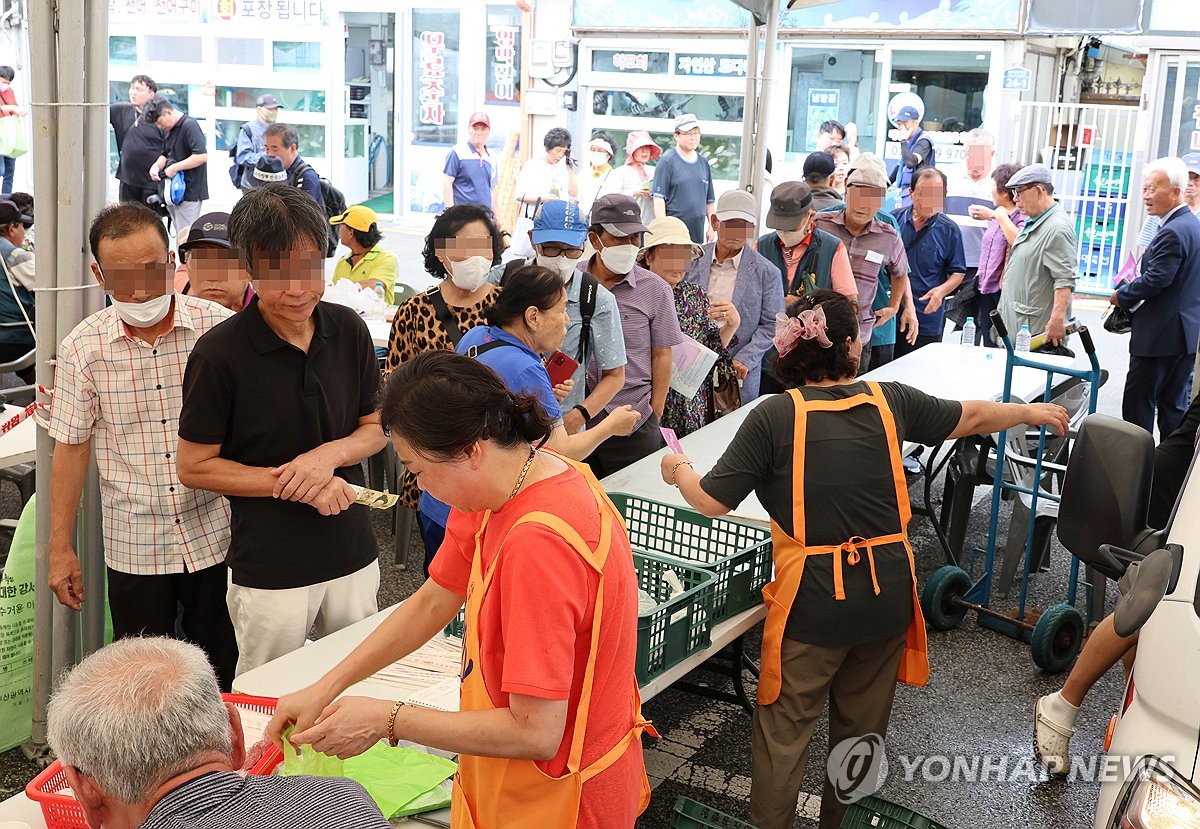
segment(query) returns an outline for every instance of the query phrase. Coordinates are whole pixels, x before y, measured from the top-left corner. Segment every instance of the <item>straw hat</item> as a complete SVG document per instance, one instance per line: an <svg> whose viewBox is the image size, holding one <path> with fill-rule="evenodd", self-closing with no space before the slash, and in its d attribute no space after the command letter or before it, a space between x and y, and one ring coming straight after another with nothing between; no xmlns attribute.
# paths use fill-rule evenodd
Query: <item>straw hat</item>
<svg viewBox="0 0 1200 829"><path fill-rule="evenodd" d="M690 246L693 260L697 259L704 254L700 246L692 242L689 232L684 222L676 217L667 216L654 219L649 225L646 232L643 236L643 245L638 255L638 262L643 261L650 249L663 245L673 245Z"/></svg>

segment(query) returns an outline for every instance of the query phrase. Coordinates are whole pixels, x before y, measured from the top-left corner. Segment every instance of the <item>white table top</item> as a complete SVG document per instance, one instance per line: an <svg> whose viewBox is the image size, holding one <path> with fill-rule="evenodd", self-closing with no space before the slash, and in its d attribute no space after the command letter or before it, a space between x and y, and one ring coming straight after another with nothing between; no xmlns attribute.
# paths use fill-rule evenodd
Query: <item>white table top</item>
<svg viewBox="0 0 1200 829"><path fill-rule="evenodd" d="M374 346L378 348L387 348L389 341L391 326L391 322L387 320L375 319L363 319L371 335Z"/></svg>
<svg viewBox="0 0 1200 829"><path fill-rule="evenodd" d="M40 805L26 797L23 791L0 803L0 822L11 821L18 821L26 823L33 829L45 829L46 826Z"/></svg>
<svg viewBox="0 0 1200 829"><path fill-rule="evenodd" d="M938 397L959 401L992 399L1002 394L1006 361L1005 350L978 347L967 349L956 343L933 343L863 375L864 380L901 382ZM662 482L660 471L661 458L671 450L665 448L604 479L602 483L609 492L626 492L681 507L689 506L678 489ZM715 466L748 414L764 398L760 398L680 440L681 446L701 474ZM1025 400L1040 396L1044 390L1046 374L1039 370L1022 367L1014 371L1012 392ZM771 519L752 492L728 517L761 525L769 525ZM1071 358L1036 355L1036 359L1062 368L1077 365ZM917 444L906 443L902 449L909 455Z"/></svg>
<svg viewBox="0 0 1200 829"><path fill-rule="evenodd" d="M35 460L37 427L33 417L29 417L7 433L0 435L0 469ZM23 407L5 405L0 419L6 420L23 411Z"/></svg>

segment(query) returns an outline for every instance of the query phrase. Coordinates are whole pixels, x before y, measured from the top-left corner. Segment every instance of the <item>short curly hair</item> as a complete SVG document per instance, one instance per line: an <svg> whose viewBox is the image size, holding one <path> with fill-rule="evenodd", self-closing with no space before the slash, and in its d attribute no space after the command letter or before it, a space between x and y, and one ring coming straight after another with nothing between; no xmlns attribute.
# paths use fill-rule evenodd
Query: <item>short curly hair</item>
<svg viewBox="0 0 1200 829"><path fill-rule="evenodd" d="M778 358L775 368L775 376L787 389L812 383L851 378L857 375L860 359L852 352L853 344L859 337L858 309L856 304L842 293L822 288L807 292L794 307L789 309L790 315L796 316L819 305L824 309L827 326L827 337L832 343L832 347L822 348L816 340L799 339L793 350Z"/></svg>
<svg viewBox="0 0 1200 829"><path fill-rule="evenodd" d="M561 127L553 127L545 134L543 142L545 150L548 152L557 147L562 147L569 150L572 145L572 137L569 131Z"/></svg>
<svg viewBox="0 0 1200 829"><path fill-rule="evenodd" d="M425 269L431 276L441 279L448 275L448 271L437 255L438 243L454 237L466 225L476 221L482 222L487 226L492 245L492 265L499 264L504 249L502 235L490 208L477 204L465 203L451 206L438 216L426 238L422 253Z"/></svg>

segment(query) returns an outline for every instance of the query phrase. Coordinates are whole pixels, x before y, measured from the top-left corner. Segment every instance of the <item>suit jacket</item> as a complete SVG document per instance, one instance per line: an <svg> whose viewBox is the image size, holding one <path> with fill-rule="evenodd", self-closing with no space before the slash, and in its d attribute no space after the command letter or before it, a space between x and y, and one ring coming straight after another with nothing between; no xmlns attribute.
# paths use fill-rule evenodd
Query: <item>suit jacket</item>
<svg viewBox="0 0 1200 829"><path fill-rule="evenodd" d="M1175 211L1161 226L1140 262L1140 276L1118 288L1117 297L1120 306L1128 310L1139 302L1145 301L1132 316L1130 354L1134 356L1162 356L1195 354L1200 336L1200 221L1186 206Z"/></svg>
<svg viewBox="0 0 1200 829"><path fill-rule="evenodd" d="M759 392L761 363L764 355L771 347L775 329L775 315L784 311L782 276L778 268L747 244L742 250L732 300L742 320L736 334L739 345L730 351L731 357L747 366L749 371L742 383L742 400L747 402L756 398ZM716 241L702 245L703 255L693 263L686 275L686 281L696 284L707 291Z"/></svg>

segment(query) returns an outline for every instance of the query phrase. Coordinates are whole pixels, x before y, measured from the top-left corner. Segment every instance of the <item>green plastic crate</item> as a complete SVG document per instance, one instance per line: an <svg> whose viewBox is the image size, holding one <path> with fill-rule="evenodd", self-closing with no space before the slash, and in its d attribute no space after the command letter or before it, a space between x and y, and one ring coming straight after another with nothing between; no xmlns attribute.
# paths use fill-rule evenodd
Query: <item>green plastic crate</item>
<svg viewBox="0 0 1200 829"><path fill-rule="evenodd" d="M761 589L771 580L773 568L771 534L769 529L722 518L709 518L691 510L620 492L608 495L624 517L633 550L661 557L676 558L712 572L714 576L713 623L730 618L762 602Z"/></svg>
<svg viewBox="0 0 1200 829"><path fill-rule="evenodd" d="M680 796L676 802L671 825L671 829L756 829L753 825L723 813L692 800L684 796Z"/></svg>
<svg viewBox="0 0 1200 829"><path fill-rule="evenodd" d="M708 647L711 642L713 579L712 573L681 561L634 552L633 559L639 587L660 603L654 609L639 614L637 632L636 677L639 685L643 685L698 650ZM669 571L675 574L684 588L682 593L670 598L670 586L662 576Z"/></svg>
<svg viewBox="0 0 1200 829"><path fill-rule="evenodd" d="M851 804L842 821L839 829L946 829L948 828L912 810L874 796L867 796Z"/></svg>

